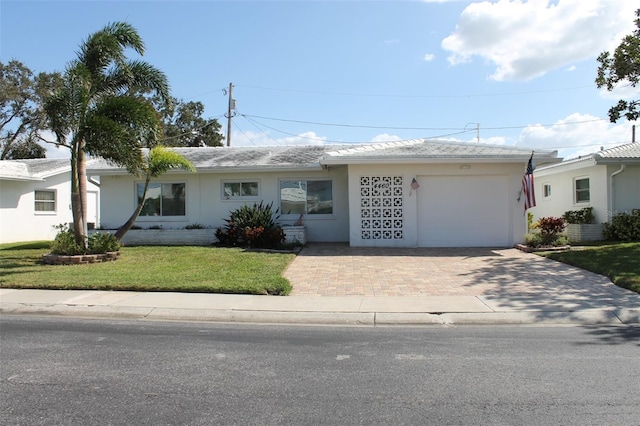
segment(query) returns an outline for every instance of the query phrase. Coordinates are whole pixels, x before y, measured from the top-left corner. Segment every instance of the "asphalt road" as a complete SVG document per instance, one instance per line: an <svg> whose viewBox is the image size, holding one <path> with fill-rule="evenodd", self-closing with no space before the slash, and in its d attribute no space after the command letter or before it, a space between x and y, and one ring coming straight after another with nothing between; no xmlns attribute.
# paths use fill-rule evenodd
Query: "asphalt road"
<svg viewBox="0 0 640 426"><path fill-rule="evenodd" d="M0 369L0 423L4 425L183 424L195 425L358 424L510 425L547 424L580 425L597 424L640 425L640 327L620 326L594 327L458 327L381 328L232 325L201 323L89 320L3 316L0 320L1 356Z"/></svg>

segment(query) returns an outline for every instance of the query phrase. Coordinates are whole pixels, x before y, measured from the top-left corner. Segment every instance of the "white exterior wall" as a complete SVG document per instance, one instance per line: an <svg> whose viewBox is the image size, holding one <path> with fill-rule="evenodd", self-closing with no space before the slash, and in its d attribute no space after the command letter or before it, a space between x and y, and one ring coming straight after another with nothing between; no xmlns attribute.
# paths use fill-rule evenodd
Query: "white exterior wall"
<svg viewBox="0 0 640 426"><path fill-rule="evenodd" d="M0 243L4 243L43 240L53 240L57 232L53 227L65 223L73 222L70 206L71 202L69 172L47 178L43 181L18 181L0 180ZM34 190L51 190L55 191L56 204L55 212L35 212ZM97 221L97 208L91 203L96 203L98 190L93 184L88 183L88 203L90 204L88 212L88 221Z"/></svg>
<svg viewBox="0 0 640 426"><path fill-rule="evenodd" d="M280 204L279 182L283 179L331 179L333 194L333 215L305 215L302 222L307 228L307 241L328 242L348 242L348 209L347 176L346 167L337 167L321 171L254 173L199 173L195 174L175 173L168 173L151 182L156 183L186 183L186 215L182 217L164 217L160 219L153 217L139 217L135 225L145 228L158 225L168 229L179 229L195 223L214 228L223 226L230 213L243 205L263 201L267 203L273 202L273 207L278 208ZM116 228L125 223L136 208L136 183L143 183L129 175L101 177L101 227L105 229ZM227 200L222 197L222 181L259 181L260 197L239 200ZM281 215L279 222L283 225L291 225L298 220L299 215Z"/></svg>
<svg viewBox="0 0 640 426"><path fill-rule="evenodd" d="M582 167L567 167L569 170L559 171L555 168L540 171L534 174L537 206L530 210L534 215L534 221L542 217L561 217L566 211L577 210L587 207L593 207L593 212L597 223L607 222L609 210L608 187L609 177L606 166L586 165ZM590 188L590 202L575 202L574 185L575 179L589 178ZM544 184L551 184L551 197L544 197Z"/></svg>
<svg viewBox="0 0 640 426"><path fill-rule="evenodd" d="M420 229L419 206L420 188L414 191L410 187L413 177L417 178L419 182L430 177L462 176L471 178L494 177L501 177L506 181L507 195L507 206L498 208L506 209L508 241L505 243L510 246L523 241L526 230L526 219L523 213L523 200L517 201L518 193L525 168L525 164L459 164L373 165L349 165L349 182L350 204L349 212L350 230L350 245L356 246L415 247L419 245L418 237ZM401 176L403 184L403 239L362 239L360 178L364 176ZM446 226L452 226L465 220L468 214L473 214L473 209L483 209L488 212L494 206L480 205L476 205L464 211L453 211ZM465 195L451 192L448 197L460 197ZM477 241L470 246L483 246L483 241ZM446 199L437 202L447 203ZM492 187L485 190L491 191Z"/></svg>
<svg viewBox="0 0 640 426"><path fill-rule="evenodd" d="M612 204L612 213L628 212L634 209L640 209L640 165L627 165L623 171L613 177L613 184L614 188ZM611 174L620 170L620 165L607 165L607 175L610 179Z"/></svg>

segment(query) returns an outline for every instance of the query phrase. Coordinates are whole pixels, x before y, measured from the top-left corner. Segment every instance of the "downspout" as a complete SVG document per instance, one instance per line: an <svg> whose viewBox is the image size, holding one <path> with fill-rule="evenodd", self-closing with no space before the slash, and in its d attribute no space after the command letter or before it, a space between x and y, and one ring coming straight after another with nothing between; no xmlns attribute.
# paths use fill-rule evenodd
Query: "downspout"
<svg viewBox="0 0 640 426"><path fill-rule="evenodd" d="M99 188L100 188L100 183L94 180L93 177L94 176L88 176L87 180L94 185Z"/></svg>
<svg viewBox="0 0 640 426"><path fill-rule="evenodd" d="M609 211L607 216L610 221L613 216L614 202L614 187L615 189L614 181L614 177L624 171L626 167L623 163L620 169L612 173L611 172L609 184L610 186L609 191L610 195L609 200Z"/></svg>

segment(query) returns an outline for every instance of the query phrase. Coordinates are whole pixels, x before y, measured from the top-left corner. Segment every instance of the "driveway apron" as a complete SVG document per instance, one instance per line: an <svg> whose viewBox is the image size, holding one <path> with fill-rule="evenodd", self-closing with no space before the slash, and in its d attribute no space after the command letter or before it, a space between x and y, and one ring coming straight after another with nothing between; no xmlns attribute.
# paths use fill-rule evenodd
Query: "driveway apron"
<svg viewBox="0 0 640 426"><path fill-rule="evenodd" d="M636 294L616 286L606 277L558 262L514 249L470 248L366 248L350 247L345 244L314 243L304 248L283 274L293 285L292 296L483 296L513 300L536 298L563 300L595 299L606 300L631 297L638 301Z"/></svg>

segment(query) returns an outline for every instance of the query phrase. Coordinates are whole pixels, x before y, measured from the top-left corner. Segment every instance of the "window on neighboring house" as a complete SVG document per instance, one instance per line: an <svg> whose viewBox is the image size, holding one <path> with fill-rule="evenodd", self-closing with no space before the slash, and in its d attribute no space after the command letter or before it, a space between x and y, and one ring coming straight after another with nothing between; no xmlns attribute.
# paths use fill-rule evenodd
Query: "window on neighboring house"
<svg viewBox="0 0 640 426"><path fill-rule="evenodd" d="M36 212L56 212L56 196L55 191L51 190L35 190L34 193L35 204L34 207Z"/></svg>
<svg viewBox="0 0 640 426"><path fill-rule="evenodd" d="M243 181L241 182L237 181L235 182L223 182L223 193L222 195L224 199L234 199L254 197L259 197L259 183L256 181Z"/></svg>
<svg viewBox="0 0 640 426"><path fill-rule="evenodd" d="M151 183L148 188L146 195L144 205L139 216L184 216L186 211L185 192L185 183ZM144 188L144 184L138 182L137 187L137 199L139 203L141 200Z"/></svg>
<svg viewBox="0 0 640 426"><path fill-rule="evenodd" d="M544 198L549 198L551 195L551 185L549 184L544 184L543 187L543 194Z"/></svg>
<svg viewBox="0 0 640 426"><path fill-rule="evenodd" d="M575 179L575 203L590 202L590 187L589 178Z"/></svg>
<svg viewBox="0 0 640 426"><path fill-rule="evenodd" d="M281 214L303 214L307 215L326 214L333 214L332 180L284 180L280 182L280 208Z"/></svg>

